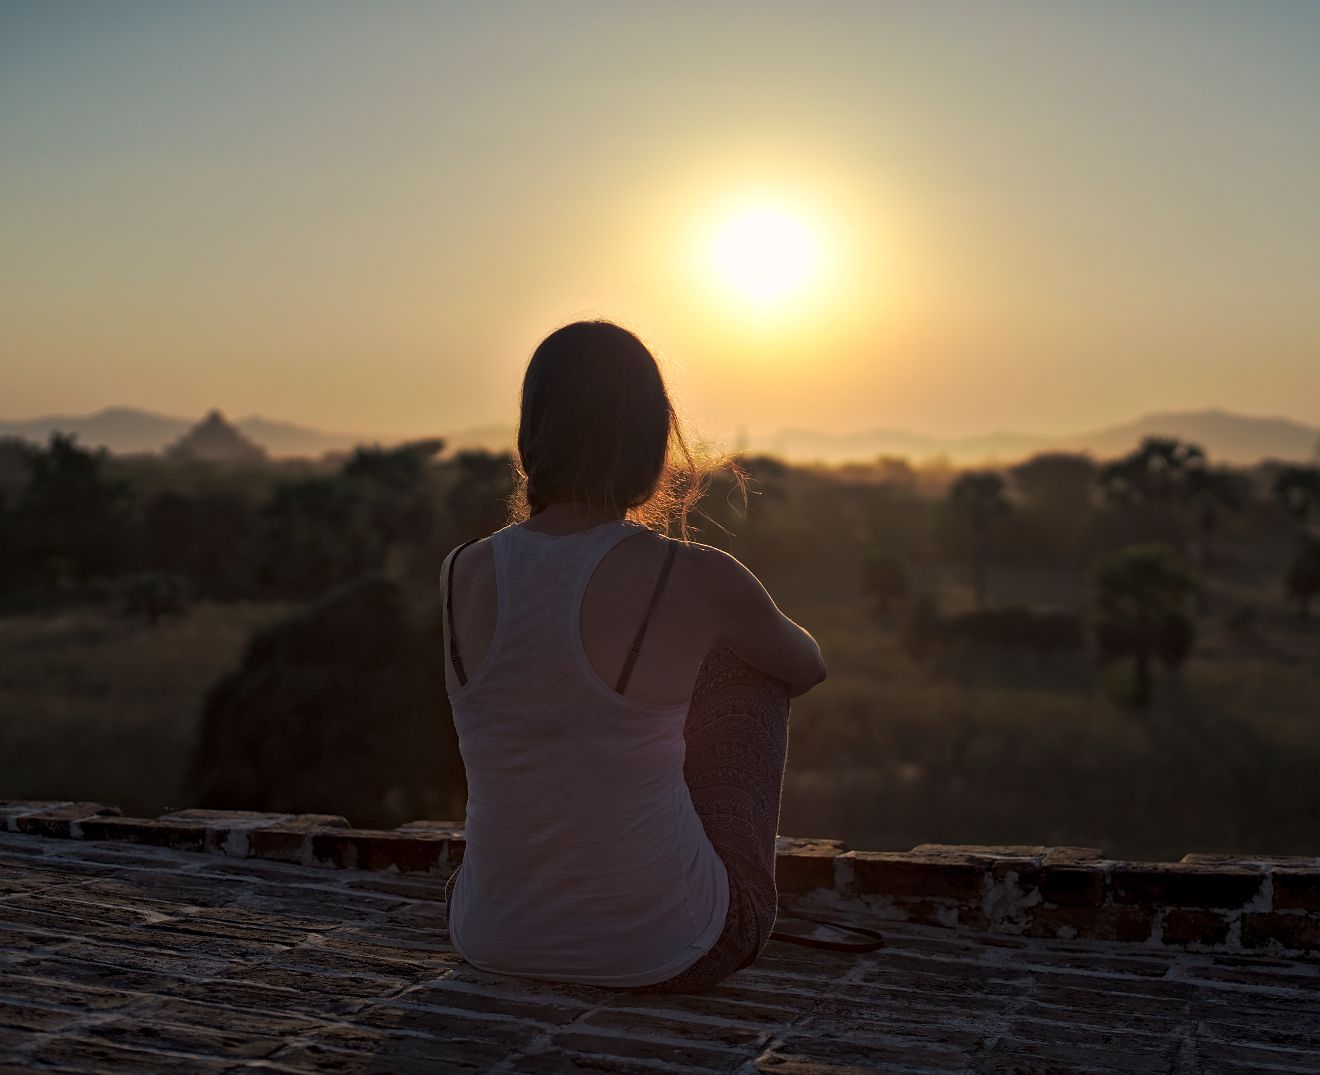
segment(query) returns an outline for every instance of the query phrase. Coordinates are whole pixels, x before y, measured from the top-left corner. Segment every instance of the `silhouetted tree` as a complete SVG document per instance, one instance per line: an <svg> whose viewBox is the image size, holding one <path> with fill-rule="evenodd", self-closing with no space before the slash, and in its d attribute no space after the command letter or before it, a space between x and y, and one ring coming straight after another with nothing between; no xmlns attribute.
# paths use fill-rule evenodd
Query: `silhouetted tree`
<svg viewBox="0 0 1320 1075"><path fill-rule="evenodd" d="M1106 500L1115 505L1127 508L1146 506L1179 512L1189 519L1196 536L1197 564L1202 583L1197 589L1197 608L1203 615L1209 611L1209 593L1206 585L1214 560L1213 540L1220 515L1226 510L1239 511L1242 504L1242 483L1232 471L1222 467L1211 467L1202 448L1175 438L1147 437L1134 452L1101 468L1096 480Z"/></svg>
<svg viewBox="0 0 1320 1075"><path fill-rule="evenodd" d="M209 689L187 777L196 805L277 811L343 813L358 825L390 826L418 818L461 818L466 794L463 771L444 685L438 615L419 622L402 588L387 579L371 576L334 589L318 601L286 619L253 634L239 666Z"/></svg>
<svg viewBox="0 0 1320 1075"><path fill-rule="evenodd" d="M1128 658L1135 662L1135 688L1132 700L1141 708L1149 703L1152 684L1151 663L1158 658L1172 672L1190 655L1194 637L1193 625L1183 609L1196 583L1169 546L1153 544L1131 546L1099 559L1090 570L1095 589L1090 620L1102 663Z"/></svg>
<svg viewBox="0 0 1320 1075"><path fill-rule="evenodd" d="M343 466L343 474L347 477L366 480L376 485L403 493L410 493L425 479L428 462L444 449L445 443L440 437L407 442L390 448L375 446L358 446Z"/></svg>
<svg viewBox="0 0 1320 1075"><path fill-rule="evenodd" d="M32 453L28 460L29 478L11 517L15 555L21 564L46 582L85 581L94 574L110 574L121 566L131 519L132 501L128 483L106 477L104 448L93 452L78 446L73 435L53 433L45 450Z"/></svg>
<svg viewBox="0 0 1320 1075"><path fill-rule="evenodd" d="M433 538L440 516L440 503L432 486L433 458L446 444L439 438L430 438L386 448L358 446L341 471L342 477L355 485L364 501L370 526L386 549L398 547L418 547Z"/></svg>
<svg viewBox="0 0 1320 1075"><path fill-rule="evenodd" d="M373 527L368 502L357 483L340 475L312 477L281 483L262 510L263 546L259 571L260 584L272 595L296 599L315 598L334 585L347 582L381 566L386 544Z"/></svg>
<svg viewBox="0 0 1320 1075"><path fill-rule="evenodd" d="M1272 492L1276 500L1282 506L1299 530L1305 530L1313 513L1320 514L1320 467L1303 465L1286 465L1276 475L1273 483Z"/></svg>
<svg viewBox="0 0 1320 1075"><path fill-rule="evenodd" d="M949 501L956 514L964 520L970 529L972 544L973 585L977 608L985 608L990 535L992 524L1008 515L1010 506L1005 494L1005 483L1000 475L992 471L970 471L962 474L954 483L949 494Z"/></svg>
<svg viewBox="0 0 1320 1075"><path fill-rule="evenodd" d="M874 616L881 624L887 624L894 610L907 596L909 588L908 574L904 563L893 551L883 549L872 551L865 555L862 565L862 592L870 601Z"/></svg>
<svg viewBox="0 0 1320 1075"><path fill-rule="evenodd" d="M154 569L180 575L190 581L192 590L202 596L225 599L253 596L256 585L256 561L259 550L259 521L255 507L246 499L226 493L188 494L170 491L158 494L145 505L142 515L143 553L147 564Z"/></svg>
<svg viewBox="0 0 1320 1075"><path fill-rule="evenodd" d="M161 617L168 615L182 616L188 611L192 597L192 589L187 579L169 572L151 571L127 576L115 581L124 601L124 614L131 616L143 616L149 626L154 627Z"/></svg>
<svg viewBox="0 0 1320 1075"><path fill-rule="evenodd" d="M1145 437L1137 449L1127 456L1103 465L1097 475L1097 483L1105 499L1114 505L1155 504L1171 507L1179 506L1185 500L1187 471L1205 467L1205 454L1199 446L1173 438Z"/></svg>
<svg viewBox="0 0 1320 1075"><path fill-rule="evenodd" d="M485 536L503 525L507 517L507 504L514 487L514 471L511 453L493 453L482 450L458 451L450 462L456 475L446 497L446 504L458 531L460 541Z"/></svg>
<svg viewBox="0 0 1320 1075"><path fill-rule="evenodd" d="M1080 536L1092 513L1097 465L1086 453L1049 452L1036 455L1009 469L1019 516L1018 531L1032 543L1024 545L1028 551L1034 550L1038 558L1050 557L1056 562L1075 562Z"/></svg>
<svg viewBox="0 0 1320 1075"><path fill-rule="evenodd" d="M1310 530L1311 516L1320 513L1320 466L1300 465L1286 465L1276 473L1272 488L1273 497L1284 509L1292 521L1297 543L1295 554L1284 581L1287 592L1297 601L1299 618L1309 619L1310 602L1316 592L1315 586L1317 547L1320 541Z"/></svg>
<svg viewBox="0 0 1320 1075"><path fill-rule="evenodd" d="M1205 616L1210 610L1207 582L1215 560L1214 539L1220 515L1225 510L1240 511L1243 499L1243 485L1237 474L1226 468L1205 466L1189 468L1184 475L1187 503L1194 516L1197 533L1198 570L1202 580L1196 591L1198 612Z"/></svg>
<svg viewBox="0 0 1320 1075"><path fill-rule="evenodd" d="M1304 621L1310 618L1310 603L1320 592L1320 540L1309 535L1299 546L1285 581L1288 593L1297 602L1298 618Z"/></svg>
<svg viewBox="0 0 1320 1075"><path fill-rule="evenodd" d="M1038 454L1010 468L1009 473L1015 488L1024 505L1043 514L1077 516L1084 514L1091 506L1092 492L1098 470L1097 463L1084 453L1047 452Z"/></svg>

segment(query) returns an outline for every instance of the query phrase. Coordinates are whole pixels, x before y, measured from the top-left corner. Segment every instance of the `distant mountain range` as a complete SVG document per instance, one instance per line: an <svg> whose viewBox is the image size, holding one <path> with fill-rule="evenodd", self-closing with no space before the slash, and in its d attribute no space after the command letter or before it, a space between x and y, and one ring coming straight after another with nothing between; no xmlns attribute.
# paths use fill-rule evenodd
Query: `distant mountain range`
<svg viewBox="0 0 1320 1075"><path fill-rule="evenodd" d="M1215 460L1250 464L1265 458L1304 460L1320 457L1320 428L1283 417L1250 416L1216 409L1154 413L1120 424L1069 435L1035 435L1016 432L998 432L963 438L931 437L904 430L881 429L843 434L789 428L765 438L750 437L748 447L800 461L815 460L831 463L872 459L882 454L919 459L945 455L954 463L1011 462L1042 451L1086 451L1101 459L1129 452L1146 436L1170 436L1197 443Z"/></svg>
<svg viewBox="0 0 1320 1075"><path fill-rule="evenodd" d="M953 463L1011 462L1041 451L1087 451L1102 459L1128 452L1146 435L1173 436L1200 444L1214 460L1248 464L1266 458L1305 460L1320 458L1320 427L1281 417L1261 417L1211 409L1150 414L1125 423L1070 435L1035 435L1009 431L969 437L935 437L904 430L884 429L847 433L795 428L747 438L747 450L773 453L793 461L832 463L869 460L881 455L905 456L917 460L945 455ZM133 408L113 407L88 415L53 416L0 422L0 434L44 443L52 430L73 432L83 444L105 447L117 454L162 451L197 425L197 419L179 418ZM232 423L244 436L274 456L315 456L365 443L396 443L412 436L334 433L251 415ZM428 435L442 436L450 447L501 450L512 446L516 436L512 426L490 425Z"/></svg>
<svg viewBox="0 0 1320 1075"><path fill-rule="evenodd" d="M73 432L84 445L103 447L116 454L159 452L197 427L199 419L169 416L131 407L111 407L88 415L56 415L20 420L0 420L0 436L15 436L35 442L45 442L52 431ZM347 450L362 443L396 443L413 437L397 435L374 435L330 432L257 416L251 416L229 423L248 439L276 457L315 457L327 452ZM443 437L454 448L481 447L500 451L514 441L511 428L491 426L456 431Z"/></svg>

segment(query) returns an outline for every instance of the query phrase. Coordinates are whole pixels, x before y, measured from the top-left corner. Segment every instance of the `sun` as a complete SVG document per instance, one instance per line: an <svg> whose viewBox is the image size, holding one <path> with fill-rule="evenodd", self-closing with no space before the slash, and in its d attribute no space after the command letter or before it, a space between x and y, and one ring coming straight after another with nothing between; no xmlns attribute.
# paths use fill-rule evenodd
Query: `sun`
<svg viewBox="0 0 1320 1075"><path fill-rule="evenodd" d="M716 224L708 241L706 259L709 270L717 283L746 305L762 312L778 309L804 295L815 281L820 270L821 244L817 231L805 216L790 207L770 202L740 204Z"/></svg>

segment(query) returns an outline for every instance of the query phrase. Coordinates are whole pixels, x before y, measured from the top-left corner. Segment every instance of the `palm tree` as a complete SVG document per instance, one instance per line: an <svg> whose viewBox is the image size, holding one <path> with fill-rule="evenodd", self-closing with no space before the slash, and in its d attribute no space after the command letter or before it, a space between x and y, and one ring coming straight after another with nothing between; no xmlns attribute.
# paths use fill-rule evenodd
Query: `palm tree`
<svg viewBox="0 0 1320 1075"><path fill-rule="evenodd" d="M1296 600L1298 607L1298 618L1305 621L1310 619L1310 603L1320 592L1320 539L1309 537L1300 545L1285 581L1289 594Z"/></svg>
<svg viewBox="0 0 1320 1075"><path fill-rule="evenodd" d="M1273 483L1273 493L1277 501L1282 505L1299 529L1306 530L1313 511L1320 513L1320 466L1298 465L1287 465L1278 472Z"/></svg>
<svg viewBox="0 0 1320 1075"><path fill-rule="evenodd" d="M1005 493L1005 482L998 473L989 470L964 472L950 489L949 500L952 508L969 526L972 536L973 585L977 609L984 609L986 602L987 577L990 530L994 523L1008 515L1011 509Z"/></svg>
<svg viewBox="0 0 1320 1075"><path fill-rule="evenodd" d="M1242 502L1242 483L1237 475L1226 468L1194 467L1185 473L1186 500L1194 515L1198 538L1197 544L1198 570L1203 584L1196 590L1198 614L1205 615L1210 611L1208 590L1205 584L1214 561L1213 539L1222 510L1240 511Z"/></svg>
<svg viewBox="0 0 1320 1075"><path fill-rule="evenodd" d="M1101 468L1096 480L1106 500L1120 506L1154 505L1190 513L1197 538L1197 566L1203 584L1197 588L1197 611L1202 614L1209 612L1209 594L1204 584L1213 562L1213 536L1223 510L1240 510L1242 500L1240 479L1227 468L1210 466L1201 446L1174 438L1146 437L1134 452Z"/></svg>
<svg viewBox="0 0 1320 1075"><path fill-rule="evenodd" d="M1135 663L1135 689L1132 701L1140 708L1148 706L1152 685L1152 660L1159 659L1172 672L1189 656L1194 639L1193 624L1184 611L1186 599L1196 583L1169 546L1161 544L1131 545L1098 560L1090 569L1095 590L1089 622L1103 663L1130 657Z"/></svg>
<svg viewBox="0 0 1320 1075"><path fill-rule="evenodd" d="M1320 538L1311 532L1310 521L1313 512L1320 513L1320 467L1305 465L1287 465L1277 473L1273 486L1274 496L1292 519L1297 537L1297 551L1285 579L1285 587L1298 604L1298 617L1303 620L1308 619L1310 602L1320 588Z"/></svg>
<svg viewBox="0 0 1320 1075"><path fill-rule="evenodd" d="M1199 446L1173 438L1151 437L1147 436L1135 451L1120 459L1104 465L1097 476L1097 482L1106 500L1115 505L1147 503L1168 506L1176 506L1183 502L1188 471L1205 468L1206 462L1205 453Z"/></svg>

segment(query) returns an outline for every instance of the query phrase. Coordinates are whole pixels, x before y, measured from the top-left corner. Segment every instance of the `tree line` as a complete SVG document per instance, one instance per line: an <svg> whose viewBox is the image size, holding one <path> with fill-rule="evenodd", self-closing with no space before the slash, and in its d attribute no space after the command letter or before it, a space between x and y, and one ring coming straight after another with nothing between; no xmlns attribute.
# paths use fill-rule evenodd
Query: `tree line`
<svg viewBox="0 0 1320 1075"><path fill-rule="evenodd" d="M1255 511L1257 524L1274 512L1276 535L1293 546L1281 583L1300 620L1306 621L1320 586L1320 540L1312 523L1320 517L1320 466L1274 463L1258 474L1211 465L1202 447L1173 438L1149 437L1127 456L1101 464L1074 453L1041 454L1003 472L989 468L961 473L951 482L944 500L947 516L961 526L975 610L943 620L927 595L913 602L907 628L909 650L922 657L936 644L954 639L1044 652L1081 649L1089 635L1102 663L1131 659L1134 675L1130 698L1143 707L1150 699L1154 663L1175 669L1191 654L1196 632L1189 601L1201 617L1211 614L1213 584L1222 559L1218 539L1225 516ZM1094 548L1085 570L1093 591L1085 618L1014 607L991 609L987 598L995 536L1022 539L1025 523L1044 559ZM871 548L863 563L861 585L878 620L891 623L896 607L909 600L911 585L904 559L890 547ZM1021 524L1006 536L1015 518Z"/></svg>
<svg viewBox="0 0 1320 1075"><path fill-rule="evenodd" d="M727 473L716 476L697 513L700 540L726 548L758 571L800 572L826 537L834 549L821 573L837 572L840 550L859 550L860 595L883 625L902 626L911 653L919 659L950 645L997 645L1049 654L1092 646L1102 661L1131 661L1136 702L1148 700L1154 665L1176 668L1193 649L1197 620L1215 612L1250 619L1244 608L1216 609L1215 580L1244 570L1253 556L1284 564L1280 585L1303 621L1320 591L1320 467L1289 462L1239 469L1212 464L1201 447L1175 439L1151 437L1121 459L1098 462L1081 453L1042 453L1011 467L950 472L935 479L900 458L816 471L766 456L741 457L754 493L744 508ZM15 440L0 443L0 603L13 610L101 596L121 600L125 610L153 621L198 599L308 601L339 584L378 572L430 586L449 547L502 526L514 471L509 454L467 450L447 455L440 437L388 447L364 446L322 465L261 463L244 482L218 480L225 467L186 468L168 460L118 460L58 432L41 448ZM1063 568L1085 575L1091 596L1085 614L992 602L996 572L1015 565ZM965 572L974 608L947 615L916 580L934 563Z"/></svg>

